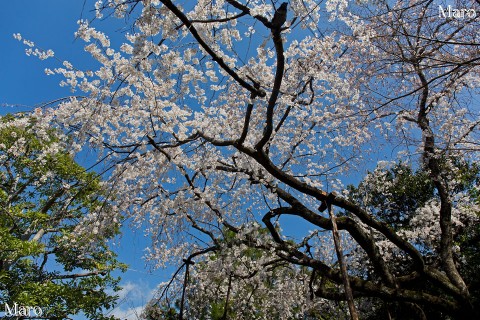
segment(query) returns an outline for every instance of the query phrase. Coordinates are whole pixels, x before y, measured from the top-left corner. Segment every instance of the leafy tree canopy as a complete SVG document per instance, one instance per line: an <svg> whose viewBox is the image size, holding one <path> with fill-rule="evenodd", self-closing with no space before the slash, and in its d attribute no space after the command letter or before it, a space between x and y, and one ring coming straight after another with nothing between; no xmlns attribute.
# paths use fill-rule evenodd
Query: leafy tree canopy
<svg viewBox="0 0 480 320"><path fill-rule="evenodd" d="M119 279L111 275L112 270L126 268L116 260L116 256L109 248L109 242L119 231L119 218L109 202L110 197L95 173L87 173L84 168L77 164L66 150L64 138L53 129L40 125L34 117L8 115L0 118L0 300L3 311L6 303L12 310L15 303L21 306L38 306L42 309L44 317L60 319L83 311L90 319L101 319L103 310L113 307L117 296L107 293L116 290Z"/></svg>

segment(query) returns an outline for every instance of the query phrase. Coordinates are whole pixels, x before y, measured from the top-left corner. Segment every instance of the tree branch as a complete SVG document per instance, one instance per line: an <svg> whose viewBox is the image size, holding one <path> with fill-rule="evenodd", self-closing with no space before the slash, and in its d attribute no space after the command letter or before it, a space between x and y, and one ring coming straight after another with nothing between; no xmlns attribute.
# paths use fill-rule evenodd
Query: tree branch
<svg viewBox="0 0 480 320"><path fill-rule="evenodd" d="M160 0L175 16L180 19L203 49L207 52L218 65L243 87L249 91L253 93L253 92L260 97L265 97L266 93L262 90L257 90L252 85L248 83L243 79L234 71L227 65L223 59L214 52L202 38L192 23L185 15L182 11L169 0Z"/></svg>

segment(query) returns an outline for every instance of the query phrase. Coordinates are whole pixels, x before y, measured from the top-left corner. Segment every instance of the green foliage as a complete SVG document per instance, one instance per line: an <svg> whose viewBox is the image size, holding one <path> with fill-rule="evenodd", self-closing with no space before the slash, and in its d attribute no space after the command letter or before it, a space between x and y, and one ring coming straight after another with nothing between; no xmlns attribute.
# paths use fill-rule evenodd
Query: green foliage
<svg viewBox="0 0 480 320"><path fill-rule="evenodd" d="M119 225L109 204L110 198L95 173L86 172L62 147L62 138L52 129L44 128L33 119L8 115L0 119L0 302L3 311L3 304L41 307L46 317L53 318L64 318L71 314L82 312L90 319L103 319L102 310L111 308L118 297L107 292L117 291L119 278L112 277L111 272L117 269L125 269L125 265L118 262L115 255L109 248L108 241L119 233ZM103 215L110 219L101 219Z"/></svg>
<svg viewBox="0 0 480 320"><path fill-rule="evenodd" d="M373 178L361 182L358 187L350 185L348 188L351 198L365 207L369 207L376 215L395 229L406 227L413 216L416 209L421 207L434 196L434 186L427 172L421 170L415 171L408 165L401 162L388 169L382 170L381 174L373 175L369 175Z"/></svg>
<svg viewBox="0 0 480 320"><path fill-rule="evenodd" d="M421 208L430 200L439 196L435 193L434 183L427 171L421 169L414 171L409 165L400 162L389 168L378 168L356 187L349 186L350 198L368 209L379 217L395 230L402 229L408 229L410 220L415 216L416 210ZM460 271L468 286L473 299L473 304L480 306L480 281L477 276L480 272L480 250L478 244L480 240L480 225L476 224L462 226L454 235L455 244L459 247L457 258ZM443 172L447 172L449 176L443 178L451 182L451 194L467 194L472 201L471 205L480 206L480 165L476 163L471 163L454 158L452 159L444 158L442 162ZM397 304L393 302L387 305L379 305L371 299L364 299L359 307L365 319L382 319L386 317L387 309L394 314L401 312L407 318L417 319L418 308L414 308L408 304ZM440 319L441 315L437 310L425 309L429 315ZM418 281L414 285L420 287L427 284Z"/></svg>
<svg viewBox="0 0 480 320"><path fill-rule="evenodd" d="M465 262L461 265L460 270L469 284L469 289L470 293L473 298L473 304L480 309L480 280L478 276L480 273L480 224L471 224L466 226L463 231L455 240L460 249L459 251L463 257ZM459 191L466 191L474 201L473 205L480 206L480 165L477 163L465 163L459 167L458 179L459 181L458 186ZM480 216L480 211L476 214Z"/></svg>

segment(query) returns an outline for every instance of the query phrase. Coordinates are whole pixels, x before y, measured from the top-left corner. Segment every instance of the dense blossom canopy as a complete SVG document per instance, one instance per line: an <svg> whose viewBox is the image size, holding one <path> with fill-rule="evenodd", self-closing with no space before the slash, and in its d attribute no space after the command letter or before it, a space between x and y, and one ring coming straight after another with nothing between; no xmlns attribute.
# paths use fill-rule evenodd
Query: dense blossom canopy
<svg viewBox="0 0 480 320"><path fill-rule="evenodd" d="M440 11L449 4L441 1L401 1L293 0L288 3L286 21L279 27L272 19L282 3L274 1L206 0L195 1L151 0L111 0L95 2L98 18L113 15L133 23L123 45L113 47L107 35L94 28L88 21L80 21L77 36L86 42L85 48L101 66L95 71L80 71L67 62L60 68L46 72L64 75L63 85L70 86L76 96L44 111L43 118L74 134L78 149L85 143L100 150L103 161L111 165L110 186L119 197L118 208L129 213L134 220L146 224L153 241L147 256L158 266L173 263L183 267L183 274L161 292L159 304L165 306L179 298L176 310L194 320L209 312L249 319L267 319L274 313L281 319L312 317L324 307L333 312L328 301L345 301L340 259L333 248L331 215L335 215L342 242L349 283L358 307L370 303L368 308L394 313L393 301L418 315L471 316L479 309L472 296L469 277L462 273L467 260L458 249L459 236L473 230L461 226L478 224L479 213L478 182L464 189L461 171L478 160L480 60L480 17L444 17ZM413 177L416 167L421 175L400 187L390 173L400 161ZM429 193L420 201L404 198L412 203L406 210L393 192L403 192L414 187ZM456 8L480 10L478 1L455 1ZM346 185L361 180L362 184L350 196ZM307 226L301 231L289 232L290 225ZM43 58L51 53L29 50ZM396 213L405 215L405 220L395 218Z"/></svg>

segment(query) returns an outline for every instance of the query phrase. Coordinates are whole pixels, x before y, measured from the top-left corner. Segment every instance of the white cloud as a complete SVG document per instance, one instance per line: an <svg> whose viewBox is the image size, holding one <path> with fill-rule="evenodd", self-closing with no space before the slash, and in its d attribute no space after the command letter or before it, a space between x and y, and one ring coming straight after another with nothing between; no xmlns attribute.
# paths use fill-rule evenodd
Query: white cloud
<svg viewBox="0 0 480 320"><path fill-rule="evenodd" d="M121 301L125 299L131 299L136 297L140 298L142 295L144 291L141 284L137 284L130 281L122 285L122 289L116 293L119 297L119 301Z"/></svg>
<svg viewBox="0 0 480 320"><path fill-rule="evenodd" d="M155 292L156 292L155 288L152 289L147 282L144 281L134 282L129 281L121 285L121 290L116 293L119 297L117 306L113 310L108 313L117 317L122 320L136 320L140 319L144 306L152 299Z"/></svg>
<svg viewBox="0 0 480 320"><path fill-rule="evenodd" d="M136 320L141 319L140 316L142 313L144 306L137 306L139 307L130 308L125 310L120 308L116 308L109 314L113 315L122 320Z"/></svg>

